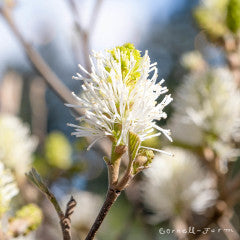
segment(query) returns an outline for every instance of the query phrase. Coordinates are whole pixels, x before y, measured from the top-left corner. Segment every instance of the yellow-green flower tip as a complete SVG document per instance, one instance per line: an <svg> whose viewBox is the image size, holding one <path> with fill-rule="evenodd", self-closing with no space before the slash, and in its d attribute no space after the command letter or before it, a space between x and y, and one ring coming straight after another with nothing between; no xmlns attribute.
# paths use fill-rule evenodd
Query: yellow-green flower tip
<svg viewBox="0 0 240 240"><path fill-rule="evenodd" d="M120 52L121 69L122 73L122 78L124 82L128 87L132 87L136 84L140 77L140 73L139 69L140 63L142 59L140 51L136 49L134 45L130 43L127 43L121 46L118 46L110 50L109 51L109 52L114 59L115 61L119 62L118 51ZM135 64L133 68L131 70L130 61L131 58L134 58L135 62ZM106 68L109 72L111 70L107 68ZM129 76L126 78L127 74Z"/></svg>
<svg viewBox="0 0 240 240"><path fill-rule="evenodd" d="M29 204L24 206L19 210L17 211L15 217L11 220L19 219L23 219L21 220L26 221L28 227L27 228L24 233L24 235L28 234L31 231L33 231L37 229L41 223L43 218L41 209L36 205L34 204Z"/></svg>

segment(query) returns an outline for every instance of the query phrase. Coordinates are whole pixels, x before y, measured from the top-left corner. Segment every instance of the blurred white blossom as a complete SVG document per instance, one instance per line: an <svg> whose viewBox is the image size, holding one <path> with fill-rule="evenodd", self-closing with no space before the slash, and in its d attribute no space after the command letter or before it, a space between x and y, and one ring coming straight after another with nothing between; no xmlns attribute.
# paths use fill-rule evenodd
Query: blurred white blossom
<svg viewBox="0 0 240 240"><path fill-rule="evenodd" d="M205 69L206 65L205 61L202 56L200 52L196 51L191 51L184 54L181 59L181 64L186 68L192 71L200 71Z"/></svg>
<svg viewBox="0 0 240 240"><path fill-rule="evenodd" d="M170 131L162 128L156 125L155 120L160 120L167 117L166 113L163 110L165 106L169 104L172 100L171 96L167 95L157 104L158 97L164 94L169 90L162 86L163 80L157 83L157 72L156 63L151 64L147 51L142 57L139 51L131 44L126 44L107 51L103 54L101 53L94 53L91 59L92 63L92 71L90 74L80 66L81 70L90 77L86 78L78 74L76 78L83 81L82 89L83 93L81 97L76 97L79 105L67 105L72 107L85 109L85 115L77 120L86 124L81 126L69 124L76 129L73 134L79 137L94 136L96 140L107 137L118 144L128 144L127 139L129 131L131 131L138 135L141 141L164 133L167 138L171 140L170 135ZM154 132L155 128L158 132Z"/></svg>
<svg viewBox="0 0 240 240"><path fill-rule="evenodd" d="M4 114L0 114L0 160L9 168L14 170L16 174L20 176L24 174L29 168L32 162L32 155L37 145L37 139L30 135L30 131L28 126L22 123L20 119L14 116Z"/></svg>
<svg viewBox="0 0 240 240"><path fill-rule="evenodd" d="M208 69L207 71L199 73L190 73L176 92L174 107L175 112L174 113L169 126L172 130L173 138L177 141L183 142L192 145L202 146L207 143L217 151L220 157L225 159L230 152L229 158L238 153L232 149L230 144L232 139L239 141L240 139L240 93L231 74L227 69L221 68L216 69ZM223 143L227 146L228 151L226 152L218 147L216 147Z"/></svg>
<svg viewBox="0 0 240 240"><path fill-rule="evenodd" d="M13 197L17 195L19 191L15 181L14 177L10 171L11 170L5 169L3 162L0 162L0 219L4 213L9 210L9 205Z"/></svg>
<svg viewBox="0 0 240 240"><path fill-rule="evenodd" d="M36 240L36 236L35 232L33 233L31 233L26 236L22 236L14 238L14 240Z"/></svg>
<svg viewBox="0 0 240 240"><path fill-rule="evenodd" d="M208 176L204 169L200 165L195 155L187 151L182 150L178 148L167 148L166 150L174 154L174 158L163 154L156 155L152 163L152 167L144 171L144 178L142 184L142 195L146 207L153 211L154 217L150 220L155 221L160 221L166 218L170 218L176 216L185 216L190 210L201 214L209 207L213 205L218 194L214 187L214 180Z"/></svg>

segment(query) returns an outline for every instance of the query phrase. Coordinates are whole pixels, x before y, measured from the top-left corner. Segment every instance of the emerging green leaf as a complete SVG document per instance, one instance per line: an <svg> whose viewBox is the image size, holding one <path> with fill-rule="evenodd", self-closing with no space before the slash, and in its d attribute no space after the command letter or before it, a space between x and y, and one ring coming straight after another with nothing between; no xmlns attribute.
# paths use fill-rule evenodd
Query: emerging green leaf
<svg viewBox="0 0 240 240"><path fill-rule="evenodd" d="M130 131L129 130L128 139L128 150L129 158L131 162L135 159L139 149L141 142L141 141L138 135Z"/></svg>

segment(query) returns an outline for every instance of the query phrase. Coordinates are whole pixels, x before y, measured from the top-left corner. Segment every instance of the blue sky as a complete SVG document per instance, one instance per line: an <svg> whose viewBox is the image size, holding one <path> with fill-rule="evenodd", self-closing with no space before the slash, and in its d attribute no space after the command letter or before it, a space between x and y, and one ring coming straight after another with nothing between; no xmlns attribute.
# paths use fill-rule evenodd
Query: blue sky
<svg viewBox="0 0 240 240"><path fill-rule="evenodd" d="M121 44L127 42L133 42L137 45L141 43L146 35L149 25L154 21L161 23L167 22L170 16L184 4L185 0L104 0L92 38L92 49L99 50ZM26 0L19 0L14 11L14 18L20 30L28 41L37 46L46 44L51 41L54 40L58 46L59 50L65 64L71 63L70 58L71 46L76 38L71 15L66 0L36 0L32 1ZM24 54L19 44L6 25L3 19L0 17L0 60L2 64L0 66L0 75L8 66L17 66L24 69L28 67ZM80 13L80 20L83 26L87 27L91 10L95 0L75 0L78 4Z"/></svg>

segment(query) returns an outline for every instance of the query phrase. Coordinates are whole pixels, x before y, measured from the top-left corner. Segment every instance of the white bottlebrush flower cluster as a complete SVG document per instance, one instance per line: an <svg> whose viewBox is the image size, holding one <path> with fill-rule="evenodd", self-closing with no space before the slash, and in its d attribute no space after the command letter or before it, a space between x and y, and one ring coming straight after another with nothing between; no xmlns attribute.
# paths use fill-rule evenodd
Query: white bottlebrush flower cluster
<svg viewBox="0 0 240 240"><path fill-rule="evenodd" d="M37 139L30 135L30 131L28 127L21 122L21 120L14 116L9 115L5 114L1 114L0 117L0 160L9 168L13 170L16 174L20 176L27 172L31 164L32 160L32 155L37 145Z"/></svg>
<svg viewBox="0 0 240 240"><path fill-rule="evenodd" d="M218 195L217 191L214 188L214 182L212 178L207 176L206 172L200 165L197 158L191 153L178 148L168 148L165 150L174 154L174 157L170 157L162 154L155 156L152 167L144 171L144 176L142 184L142 195L145 206L152 210L154 212L154 216L151 220L155 222L158 222L167 218L179 216L185 216L190 210L201 214L209 207L213 205Z"/></svg>
<svg viewBox="0 0 240 240"><path fill-rule="evenodd" d="M188 75L183 83L176 92L174 107L175 111L169 125L172 131L173 136L175 140L186 143L190 145L195 145L202 146L206 144L211 147L220 155L222 167L223 170L228 156L231 157L236 156L237 151L231 147L231 140L240 141L240 93L230 72L224 68L213 69L209 68L202 72L193 72ZM220 145L226 145L225 149L228 152L224 152Z"/></svg>
<svg viewBox="0 0 240 240"><path fill-rule="evenodd" d="M17 195L19 191L14 178L10 170L6 169L5 168L2 162L0 162L0 219L4 213L8 210L10 202L11 201L13 197Z"/></svg>
<svg viewBox="0 0 240 240"><path fill-rule="evenodd" d="M127 44L107 51L104 54L100 53L94 53L91 59L92 65L91 74L80 66L81 70L89 76L87 79L78 73L76 78L83 81L82 89L83 93L80 98L76 96L79 105L67 105L76 108L81 108L85 110L85 115L77 119L84 124L80 125L68 124L76 129L73 134L79 137L93 136L97 140L104 137L108 137L118 145L121 144L127 145L127 137L130 130L138 135L141 141L164 133L167 138L171 140L170 135L170 131L162 128L156 125L155 120L166 118L166 114L163 110L165 106L169 104L172 100L171 95L166 95L160 103L156 103L159 96L166 93L168 89L162 86L163 80L157 83L157 72L156 63L151 64L147 51L142 57L139 51L131 44ZM155 128L158 132L154 132Z"/></svg>

